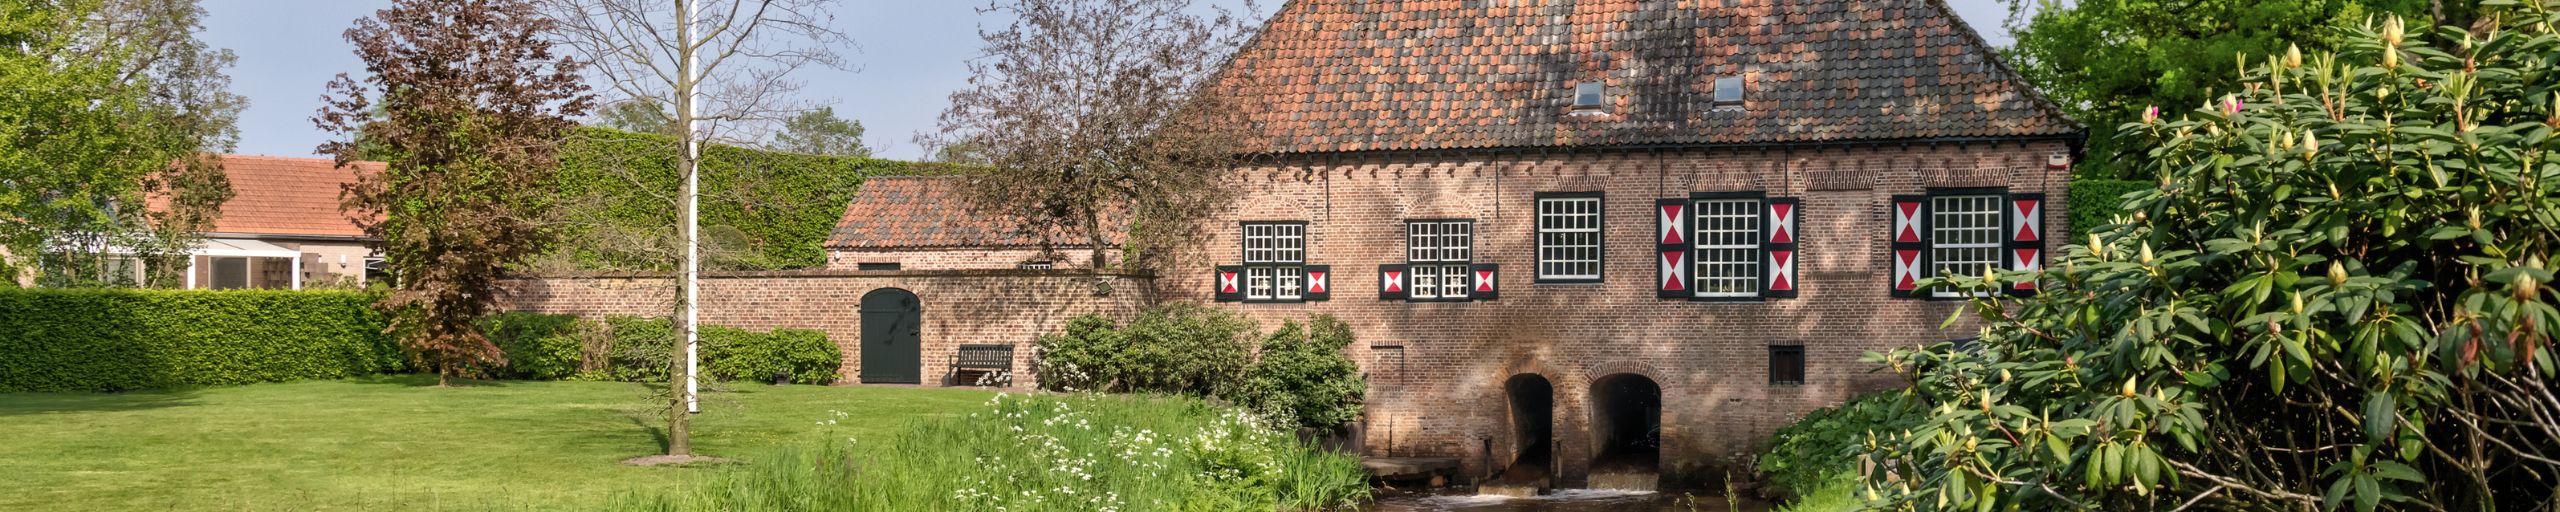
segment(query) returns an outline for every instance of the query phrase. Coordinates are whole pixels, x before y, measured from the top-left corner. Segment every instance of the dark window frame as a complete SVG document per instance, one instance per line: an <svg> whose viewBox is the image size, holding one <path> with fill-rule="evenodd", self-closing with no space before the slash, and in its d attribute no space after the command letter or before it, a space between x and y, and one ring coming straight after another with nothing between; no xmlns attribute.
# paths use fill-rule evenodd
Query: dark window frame
<svg viewBox="0 0 2560 512"><path fill-rule="evenodd" d="M1801 386L1806 384L1808 364L1804 345L1768 345L1769 360L1768 381L1771 386ZM1791 368L1786 367L1789 362L1793 363Z"/></svg>
<svg viewBox="0 0 2560 512"><path fill-rule="evenodd" d="M1251 221L1239 221L1239 259L1241 270L1238 287L1243 298L1240 302L1251 304L1292 304L1305 302L1307 279L1305 269L1312 246L1312 231L1308 221L1255 220ZM1256 226L1294 226L1298 242L1296 249L1297 258L1293 260L1278 258L1279 247L1273 247L1274 257L1267 261L1257 261L1251 256L1252 232ZM1251 276L1257 269L1271 273L1270 293L1259 298L1254 295ZM1296 297L1281 297L1283 270L1295 269L1298 284Z"/></svg>
<svg viewBox="0 0 2560 512"><path fill-rule="evenodd" d="M1607 277L1607 225L1607 201L1604 192L1593 191L1589 192L1538 192L1533 194L1531 226L1534 264L1532 270L1533 277L1532 284L1604 284ZM1592 278L1550 278L1546 276L1547 248L1543 223L1543 204L1549 200L1576 200L1589 199L1596 202L1598 244L1596 248L1597 270Z"/></svg>
<svg viewBox="0 0 2560 512"><path fill-rule="evenodd" d="M1766 296L1767 274L1770 269L1765 257L1765 248L1771 227L1766 219L1769 197L1766 191L1748 191L1698 192L1690 194L1687 211L1688 237L1690 302L1760 303L1769 301ZM1746 200L1754 201L1753 222L1758 228L1752 251L1752 261L1758 275L1752 282L1754 291L1746 296L1704 296L1698 283L1704 277L1699 267L1705 263L1698 246L1703 245L1706 226L1697 218L1700 214L1699 203L1706 201Z"/></svg>
<svg viewBox="0 0 2560 512"><path fill-rule="evenodd" d="M1406 267L1407 302L1439 302L1460 303L1473 301L1473 267L1476 261L1477 220L1470 218L1425 218L1404 220L1400 234L1408 244L1404 250ZM1462 223L1467 226L1466 244L1467 258L1461 261L1438 260L1418 261L1413 259L1412 231L1415 224L1451 224ZM1467 273L1461 274L1468 284L1464 289L1468 292L1466 296L1454 297L1441 296L1446 287L1438 282L1433 283L1435 290L1432 297L1418 297L1415 292L1420 288L1416 278L1415 268L1424 266L1448 268L1455 267L1466 269ZM1442 275L1441 279L1445 280L1446 276L1435 271L1434 275Z"/></svg>
<svg viewBox="0 0 2560 512"><path fill-rule="evenodd" d="M1996 225L1995 238L1999 247L1994 251L1995 259L1988 264L1995 268L2001 268L2006 258L1999 256L2007 251L2006 242L2010 232L2008 225L2009 187L1931 187L1926 189L1922 217L1924 267L1920 271L1920 278L1931 278L1940 276L1941 259L1937 257L1941 240L1937 232L1940 228L1937 218L1939 214L1938 199L1942 197L1989 196L1993 198L1994 221ZM1936 288L1924 288L1913 292L1914 297L1932 301L1967 301L1992 295L1947 294Z"/></svg>

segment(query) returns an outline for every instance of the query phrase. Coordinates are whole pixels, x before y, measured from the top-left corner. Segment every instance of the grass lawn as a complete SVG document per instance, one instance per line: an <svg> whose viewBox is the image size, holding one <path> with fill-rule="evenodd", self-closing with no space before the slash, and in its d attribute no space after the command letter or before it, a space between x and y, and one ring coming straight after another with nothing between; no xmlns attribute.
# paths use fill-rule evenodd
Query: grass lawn
<svg viewBox="0 0 2560 512"><path fill-rule="evenodd" d="M649 389L636 384L584 382L486 382L467 387L433 388L433 377L394 377L123 394L0 394L0 510L591 510L635 489L681 485L709 469L629 467L617 461L661 451L656 408ZM915 419L962 414L981 408L992 393L974 390L862 387L768 386L747 384L705 395L703 411L692 425L697 454L751 458L771 447L828 436L876 436L899 430ZM821 426L836 410L851 414L834 426Z"/></svg>

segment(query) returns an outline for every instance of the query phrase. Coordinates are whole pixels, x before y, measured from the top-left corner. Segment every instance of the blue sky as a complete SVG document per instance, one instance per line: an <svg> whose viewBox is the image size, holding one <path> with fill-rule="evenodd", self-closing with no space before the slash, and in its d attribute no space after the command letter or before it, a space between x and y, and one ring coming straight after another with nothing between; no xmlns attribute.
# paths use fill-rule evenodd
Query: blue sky
<svg viewBox="0 0 2560 512"><path fill-rule="evenodd" d="M809 70L798 76L809 85L802 94L814 102L834 105L837 114L865 123L868 143L883 157L906 159L922 157L922 151L910 141L914 133L932 130L950 92L966 83L965 61L977 53L978 0L847 0L838 11L838 27L857 40L859 52L846 52L852 71ZM386 0L205 0L207 29L203 37L212 45L232 49L240 60L230 72L233 90L251 101L240 121L240 153L279 156L308 156L328 137L308 120L318 107L326 83L338 73L358 71L360 65L341 36L350 22L390 3ZM1947 0L1974 27L1995 44L2006 45L2010 39L2000 27L2007 10L1998 0ZM1277 6L1277 0L1263 0L1265 13ZM1226 5L1236 0L1212 0Z"/></svg>

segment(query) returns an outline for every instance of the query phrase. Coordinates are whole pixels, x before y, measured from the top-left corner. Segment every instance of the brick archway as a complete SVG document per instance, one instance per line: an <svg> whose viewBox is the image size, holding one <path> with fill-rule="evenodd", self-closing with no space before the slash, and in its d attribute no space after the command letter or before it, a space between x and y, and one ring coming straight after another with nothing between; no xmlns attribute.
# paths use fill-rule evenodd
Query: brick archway
<svg viewBox="0 0 2560 512"><path fill-rule="evenodd" d="M1662 455L1668 453L1665 441L1676 438L1666 418L1664 398L1671 390L1659 369L1647 364L1627 362L1605 362L1593 366L1583 384L1588 442L1586 454L1591 485L1602 485L1600 475L1658 475ZM1642 485L1621 482L1607 485L1622 486Z"/></svg>

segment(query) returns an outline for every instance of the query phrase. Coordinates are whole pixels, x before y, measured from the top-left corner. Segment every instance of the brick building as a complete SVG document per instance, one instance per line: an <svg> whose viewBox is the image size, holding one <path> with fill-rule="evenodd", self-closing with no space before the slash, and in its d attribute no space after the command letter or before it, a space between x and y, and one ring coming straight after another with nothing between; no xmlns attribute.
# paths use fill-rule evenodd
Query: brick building
<svg viewBox="0 0 2560 512"><path fill-rule="evenodd" d="M1215 301L1267 324L1318 313L1342 317L1360 334L1353 352L1372 382L1362 436L1370 455L1462 457L1466 476L1524 475L1562 485L1644 485L1658 466L1664 485L1713 485L1776 428L1809 410L1899 382L1856 361L1865 352L1971 336L1972 326L1937 327L1960 305L1950 294L1915 286L1920 276L2036 268L2051 241L2065 237L2063 190L2082 129L2017 79L1970 29L1935 0L1731 0L1692 2L1608 1L1304 0L1288 2L1229 68L1232 88L1254 103L1262 165L1234 174L1243 197L1209 220L1203 267L1161 276L1158 284L1170 300Z"/></svg>
<svg viewBox="0 0 2560 512"><path fill-rule="evenodd" d="M1129 318L1153 299L1148 277L1092 272L1086 262L1090 253L1071 247L1043 250L1035 240L967 213L953 177L877 177L867 180L847 206L828 243L829 267L803 271L706 273L702 283L703 323L758 330L788 327L821 330L842 349L845 361L839 373L845 382L944 385L998 384L1027 388L1036 382L1031 345L1039 335L1061 331L1069 318L1089 314ZM518 281L508 297L508 308L598 318L610 315L661 317L672 314L674 287L665 274L552 275ZM1004 371L963 371L957 364L964 346L1001 347ZM978 377L994 372L1012 378L982 382Z"/></svg>

